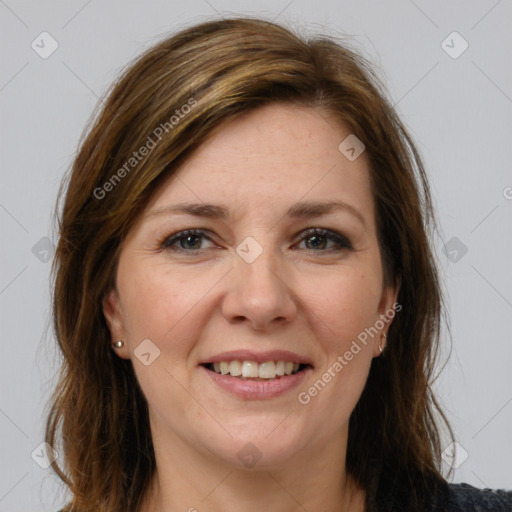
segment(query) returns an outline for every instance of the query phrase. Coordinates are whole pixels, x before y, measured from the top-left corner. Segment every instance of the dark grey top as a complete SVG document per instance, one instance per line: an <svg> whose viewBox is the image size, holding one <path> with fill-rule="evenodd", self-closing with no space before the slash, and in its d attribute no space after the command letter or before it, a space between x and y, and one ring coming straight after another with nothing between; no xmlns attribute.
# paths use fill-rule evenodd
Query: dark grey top
<svg viewBox="0 0 512 512"><path fill-rule="evenodd" d="M448 484L449 493L448 496L448 504L441 508L435 508L436 512L512 512L512 490L504 490L480 489L464 483L458 484ZM66 512L63 508L60 512Z"/></svg>
<svg viewBox="0 0 512 512"><path fill-rule="evenodd" d="M449 502L445 512L512 512L512 490L508 491L504 490L480 489L464 483L458 484L449 484Z"/></svg>

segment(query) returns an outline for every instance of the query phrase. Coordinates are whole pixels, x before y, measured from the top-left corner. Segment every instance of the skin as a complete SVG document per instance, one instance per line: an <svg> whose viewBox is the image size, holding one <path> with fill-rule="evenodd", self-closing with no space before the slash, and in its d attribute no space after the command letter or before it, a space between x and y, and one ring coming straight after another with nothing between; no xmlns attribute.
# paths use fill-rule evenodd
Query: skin
<svg viewBox="0 0 512 512"><path fill-rule="evenodd" d="M372 326L395 303L398 290L383 286L383 275L366 154L351 162L337 148L351 131L313 109L275 103L249 113L225 127L203 145L160 188L122 245L115 286L105 297L103 308L114 341L124 340L124 347L116 350L119 357L132 359L134 370L149 405L151 430L158 469L140 511L196 510L201 511L241 510L310 511L364 510L364 493L344 471L349 419L365 385L372 359L379 356L389 321L317 395L306 406L298 402L297 394L311 387L366 328ZM197 364L218 353L238 349L260 351L284 348L310 358L314 367L302 384L278 397L261 400L243 400L218 387ZM295 219L284 216L287 208L300 201L327 201L340 200L358 211L362 220L345 208L318 217ZM185 202L222 204L230 213L225 220L173 213L150 214L167 206ZM248 264L235 250L250 235L264 250L254 262ZM133 353L143 339L150 339L161 354L147 367ZM305 233L310 228L325 228L348 238L352 248L338 247L335 241ZM179 239L172 248L162 248L160 243L174 233L193 228L206 230L205 236ZM236 455L250 441L262 455L254 467L248 469Z"/></svg>

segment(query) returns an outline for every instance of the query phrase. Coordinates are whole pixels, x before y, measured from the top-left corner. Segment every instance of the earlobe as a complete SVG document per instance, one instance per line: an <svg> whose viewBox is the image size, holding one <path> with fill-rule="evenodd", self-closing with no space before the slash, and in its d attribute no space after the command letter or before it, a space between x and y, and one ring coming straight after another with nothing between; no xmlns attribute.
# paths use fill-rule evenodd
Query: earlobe
<svg viewBox="0 0 512 512"><path fill-rule="evenodd" d="M124 328L121 311L118 293L115 289L111 289L104 297L102 301L102 307L104 316L110 332L110 343L112 347L119 356L126 358L128 357L126 345L126 343L122 342L126 337L126 332Z"/></svg>
<svg viewBox="0 0 512 512"><path fill-rule="evenodd" d="M382 355L386 348L388 341L388 330L397 312L401 310L402 306L397 301L401 283L401 279L397 278L394 284L389 285L383 289L379 306L379 320L375 323L380 332L376 340L376 345L374 349L374 356L376 357Z"/></svg>
<svg viewBox="0 0 512 512"><path fill-rule="evenodd" d="M383 314L387 316L391 316L391 320L393 318L396 311L397 305L397 300L400 287L399 285L389 285L388 287L384 288L382 293L381 298L379 305L379 314Z"/></svg>
<svg viewBox="0 0 512 512"><path fill-rule="evenodd" d="M119 303L117 294L116 290L112 289L105 295L102 301L102 307L105 318L112 335L114 335L113 331L116 327L119 322L117 318L119 315Z"/></svg>

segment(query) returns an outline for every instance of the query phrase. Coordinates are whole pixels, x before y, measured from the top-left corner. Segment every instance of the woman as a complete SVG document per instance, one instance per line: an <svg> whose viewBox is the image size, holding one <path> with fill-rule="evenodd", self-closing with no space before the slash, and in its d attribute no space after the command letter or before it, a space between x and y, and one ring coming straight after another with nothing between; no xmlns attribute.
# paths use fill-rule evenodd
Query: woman
<svg viewBox="0 0 512 512"><path fill-rule="evenodd" d="M74 161L60 218L60 238L55 263L54 313L56 336L63 355L63 368L47 422L47 442L64 453L63 467L53 466L72 492L67 511L130 511L221 510L324 511L473 510L475 503L490 510L511 510L512 493L447 484L439 470L443 443L438 418L452 433L431 391L442 306L438 277L427 234L434 223L427 180L417 151L363 58L330 39L306 40L271 22L245 18L209 22L189 28L149 49L119 78Z"/></svg>

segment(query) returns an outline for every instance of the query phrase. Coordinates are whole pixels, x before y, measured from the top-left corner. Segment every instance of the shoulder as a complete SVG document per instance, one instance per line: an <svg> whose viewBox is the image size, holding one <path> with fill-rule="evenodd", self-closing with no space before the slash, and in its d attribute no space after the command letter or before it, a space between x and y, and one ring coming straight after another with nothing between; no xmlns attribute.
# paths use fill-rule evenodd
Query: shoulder
<svg viewBox="0 0 512 512"><path fill-rule="evenodd" d="M500 489L496 490L490 489L480 489L465 483L459 483L457 484L448 484L449 490L449 498L448 505L446 509L447 512L512 512L512 490L506 490Z"/></svg>
<svg viewBox="0 0 512 512"><path fill-rule="evenodd" d="M466 483L450 483L443 479L434 479L427 481L427 485L420 485L417 480L411 482L405 478L390 480L388 475L381 475L378 490L373 500L368 500L368 511L391 512L408 512L420 510L424 512L512 512L512 490L496 489L480 489ZM418 490L413 492L413 488Z"/></svg>

